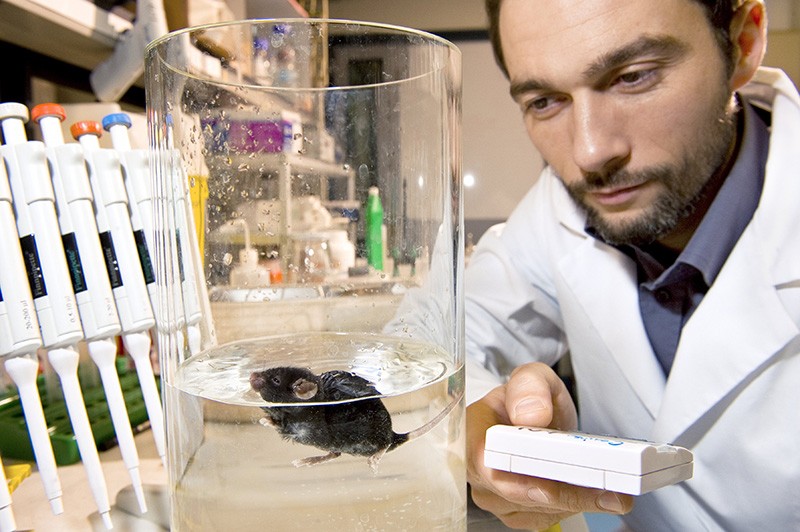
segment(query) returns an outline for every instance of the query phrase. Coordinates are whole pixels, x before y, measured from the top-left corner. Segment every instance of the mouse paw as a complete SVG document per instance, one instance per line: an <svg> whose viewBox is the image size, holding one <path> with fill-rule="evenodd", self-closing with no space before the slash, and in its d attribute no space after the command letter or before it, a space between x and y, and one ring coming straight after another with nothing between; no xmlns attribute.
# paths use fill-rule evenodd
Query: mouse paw
<svg viewBox="0 0 800 532"><path fill-rule="evenodd" d="M258 420L260 424L266 427L272 427L274 428L276 426L274 422L269 418L265 417L263 417Z"/></svg>
<svg viewBox="0 0 800 532"><path fill-rule="evenodd" d="M381 459L385 454L389 448L386 448L379 451L372 455L368 458L367 462L373 474L377 474L377 466Z"/></svg>
<svg viewBox="0 0 800 532"><path fill-rule="evenodd" d="M329 461L338 457L342 454L338 452L331 452L325 455L324 455L295 460L291 463L296 467L306 467L315 465Z"/></svg>

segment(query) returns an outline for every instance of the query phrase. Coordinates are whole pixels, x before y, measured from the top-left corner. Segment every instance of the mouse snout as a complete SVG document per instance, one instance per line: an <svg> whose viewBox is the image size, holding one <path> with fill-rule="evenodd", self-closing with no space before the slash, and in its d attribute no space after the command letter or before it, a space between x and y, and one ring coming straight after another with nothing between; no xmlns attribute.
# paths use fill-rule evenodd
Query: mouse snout
<svg viewBox="0 0 800 532"><path fill-rule="evenodd" d="M255 372L251 374L249 381L251 386L254 390L258 391L264 387L266 383L266 378L261 372Z"/></svg>

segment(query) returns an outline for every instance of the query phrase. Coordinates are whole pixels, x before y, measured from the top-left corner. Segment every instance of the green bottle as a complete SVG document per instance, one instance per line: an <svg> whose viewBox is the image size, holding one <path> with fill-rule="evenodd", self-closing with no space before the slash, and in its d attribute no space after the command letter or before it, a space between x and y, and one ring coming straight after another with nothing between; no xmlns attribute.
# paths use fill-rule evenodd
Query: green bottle
<svg viewBox="0 0 800 532"><path fill-rule="evenodd" d="M374 187L370 187L366 204L365 223L365 240L368 264L376 270L383 271L383 243L382 239L383 209L379 194L379 188Z"/></svg>

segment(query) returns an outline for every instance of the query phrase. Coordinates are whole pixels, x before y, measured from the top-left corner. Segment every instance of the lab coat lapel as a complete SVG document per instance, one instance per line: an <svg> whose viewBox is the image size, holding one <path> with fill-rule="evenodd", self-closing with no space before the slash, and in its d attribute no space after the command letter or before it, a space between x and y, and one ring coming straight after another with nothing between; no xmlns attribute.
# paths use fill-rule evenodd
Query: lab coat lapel
<svg viewBox="0 0 800 532"><path fill-rule="evenodd" d="M742 386L757 375L784 346L797 336L798 330L779 298L770 271L766 270L760 256L757 232L751 231L745 233L712 287L684 328L652 435L653 440L678 442L680 436L693 424L719 406L723 409L725 401L734 398L737 387Z"/></svg>
<svg viewBox="0 0 800 532"><path fill-rule="evenodd" d="M585 341L584 335L596 334L602 343L591 346L592 356L609 356L609 364L616 364L624 378L654 418L659 410L665 379L651 347L642 322L639 307L635 264L619 251L592 238L587 238L560 262L560 271L564 281L579 308L570 310L575 315L579 312L590 322L583 331L573 331L573 335L581 335L581 341ZM587 275L586 264L593 264L591 275Z"/></svg>
<svg viewBox="0 0 800 532"><path fill-rule="evenodd" d="M765 70L760 72L762 84L755 86L754 100L759 100L773 108L773 123L764 189L758 209L708 293L683 330L676 357L666 388L661 410L654 428L653 440L675 441L694 423L717 407L723 408L726 400L733 399L737 388L756 376L782 348L792 341L797 341L798 328L781 299L780 290L800 285L797 266L800 262L800 236L797 203L800 196L800 147L800 101L785 75L777 71ZM718 316L726 316L722 324Z"/></svg>

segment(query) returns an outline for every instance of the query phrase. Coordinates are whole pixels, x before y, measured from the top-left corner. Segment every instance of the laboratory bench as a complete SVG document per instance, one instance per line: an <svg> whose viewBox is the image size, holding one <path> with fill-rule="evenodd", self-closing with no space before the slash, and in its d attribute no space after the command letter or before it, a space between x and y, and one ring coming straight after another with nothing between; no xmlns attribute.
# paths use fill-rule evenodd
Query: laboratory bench
<svg viewBox="0 0 800 532"><path fill-rule="evenodd" d="M115 532L163 532L168 530L169 511L168 502L167 473L156 451L152 431L146 430L134 436L140 460L139 469L145 491L148 513L142 516L138 513L138 506L130 485L130 479L118 447L99 453L112 506L111 515ZM105 528L97 512L94 500L91 495L85 471L81 463L58 467L63 494L64 513L56 516L50 510L39 475L35 470L12 494L12 506L19 531L105 532ZM561 532L611 532L619 529L621 522L618 517L600 514L590 514L583 518L579 516L561 524ZM478 508L470 500L468 507L468 532L503 532L511 530L491 514Z"/></svg>
<svg viewBox="0 0 800 532"><path fill-rule="evenodd" d="M60 466L58 470L63 496L64 512L58 516L52 513L38 472L34 470L28 478L24 479L12 494L12 506L18 530L78 532L89 531L106 531L98 514L94 499L91 494L83 463L79 462L71 465ZM136 510L137 504L130 488L131 481L118 446L99 453L110 502L112 506L111 515L115 531L156 531L165 529L149 521L134 527L131 514L115 507L115 500L126 501L126 507ZM146 494L149 511L153 518L163 514L168 518L167 508L157 506L167 500L160 495L166 494L167 474L155 447L152 431L146 429L134 437L139 456L139 470Z"/></svg>

